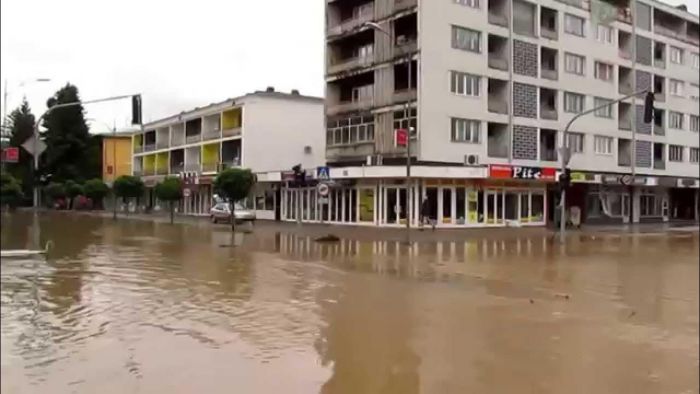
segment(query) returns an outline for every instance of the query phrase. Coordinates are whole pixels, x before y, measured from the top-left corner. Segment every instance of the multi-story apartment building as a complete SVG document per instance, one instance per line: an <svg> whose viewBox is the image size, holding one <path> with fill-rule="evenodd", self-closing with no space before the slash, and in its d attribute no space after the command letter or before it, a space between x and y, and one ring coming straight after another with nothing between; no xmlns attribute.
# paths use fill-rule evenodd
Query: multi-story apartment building
<svg viewBox="0 0 700 394"><path fill-rule="evenodd" d="M180 202L179 213L201 215L208 214L214 195L212 184L216 175L220 170L231 167L249 168L255 173L261 173L261 179L257 189L259 217L273 219L279 191L273 184L281 179L269 176L269 172L280 172L298 164L308 168L324 163L323 99L301 95L296 89L290 93L277 92L271 87L264 91L259 91L174 115L145 125L142 132L133 135L133 174L142 177L148 189L146 204L153 207L158 205L151 188L166 176L180 176L184 179L186 191L184 199Z"/></svg>
<svg viewBox="0 0 700 394"><path fill-rule="evenodd" d="M590 0L344 0L326 1L327 158L336 187L332 188L328 204L318 204L314 189L285 191L284 219L298 218L295 200L307 201L311 212L301 211L302 220L398 226L408 218L417 225L420 205L425 198L439 226L541 225L553 219L554 206L558 203L557 179L564 126L578 113L647 87L657 92L654 123L643 123L642 99L626 101L582 117L573 124L567 138L573 154L569 164L575 179L566 205L580 208L586 222L694 219L698 218L698 43L698 16L653 0L638 0L634 19L627 0L616 1L616 20L600 25L591 17ZM395 129L413 127L411 143L412 179L407 189L404 149L394 143Z"/></svg>

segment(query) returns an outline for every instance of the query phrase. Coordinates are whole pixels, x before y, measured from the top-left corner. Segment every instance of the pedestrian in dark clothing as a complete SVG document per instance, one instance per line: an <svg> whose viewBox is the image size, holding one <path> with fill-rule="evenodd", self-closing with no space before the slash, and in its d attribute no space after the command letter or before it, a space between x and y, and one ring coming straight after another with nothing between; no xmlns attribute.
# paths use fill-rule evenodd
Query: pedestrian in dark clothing
<svg viewBox="0 0 700 394"><path fill-rule="evenodd" d="M421 229L426 222L431 225L433 230L435 229L435 223L432 219L432 210L429 202L426 196L422 201L420 213L421 214L420 221Z"/></svg>

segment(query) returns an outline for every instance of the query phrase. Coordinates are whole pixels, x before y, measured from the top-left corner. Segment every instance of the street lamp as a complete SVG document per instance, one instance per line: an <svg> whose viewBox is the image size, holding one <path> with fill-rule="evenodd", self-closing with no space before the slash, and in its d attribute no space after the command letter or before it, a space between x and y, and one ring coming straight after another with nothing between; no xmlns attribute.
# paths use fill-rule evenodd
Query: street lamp
<svg viewBox="0 0 700 394"><path fill-rule="evenodd" d="M410 97L408 102L405 104L404 115L408 122L406 145L406 189L407 199L406 222L406 242L410 245L410 231L413 203L413 190L411 186L411 152L410 148L411 142L411 134L412 130L409 113L410 103ZM410 91L412 87L412 55L407 47L406 53L406 57L408 69L408 90ZM365 26L369 27L386 35L391 41L393 38L391 34L375 22L366 22ZM400 46L407 46L407 44L399 45Z"/></svg>

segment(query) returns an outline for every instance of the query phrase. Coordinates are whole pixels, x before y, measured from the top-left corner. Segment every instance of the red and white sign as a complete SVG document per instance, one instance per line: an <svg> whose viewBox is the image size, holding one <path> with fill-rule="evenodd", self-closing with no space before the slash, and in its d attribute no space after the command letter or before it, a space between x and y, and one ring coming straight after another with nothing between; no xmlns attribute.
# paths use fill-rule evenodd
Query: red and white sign
<svg viewBox="0 0 700 394"><path fill-rule="evenodd" d="M396 146L407 146L408 138L408 130L404 129L396 129L395 132L395 140Z"/></svg>
<svg viewBox="0 0 700 394"><path fill-rule="evenodd" d="M2 161L10 163L17 163L19 160L19 148L15 147L8 147L2 150Z"/></svg>
<svg viewBox="0 0 700 394"><path fill-rule="evenodd" d="M489 165L489 175L491 178L506 179L519 179L542 180L550 180L554 181L556 178L556 168L545 168L521 166L499 165Z"/></svg>

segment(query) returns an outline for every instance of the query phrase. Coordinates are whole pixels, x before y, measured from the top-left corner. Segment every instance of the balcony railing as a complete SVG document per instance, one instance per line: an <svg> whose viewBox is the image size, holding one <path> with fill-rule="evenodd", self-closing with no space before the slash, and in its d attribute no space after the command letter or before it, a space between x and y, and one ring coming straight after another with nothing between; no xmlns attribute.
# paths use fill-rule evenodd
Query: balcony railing
<svg viewBox="0 0 700 394"><path fill-rule="evenodd" d="M156 169L154 168L145 168L144 170L143 168L142 174L145 176L152 176L156 174Z"/></svg>
<svg viewBox="0 0 700 394"><path fill-rule="evenodd" d="M224 137L228 137L237 136L241 134L241 128L239 127L235 128L224 129L222 132L222 136Z"/></svg>
<svg viewBox="0 0 700 394"><path fill-rule="evenodd" d="M622 130L631 130L631 120L629 116L624 116L624 115L619 117L618 122L618 128Z"/></svg>
<svg viewBox="0 0 700 394"><path fill-rule="evenodd" d="M619 93L627 95L632 93L632 88L631 83L625 82L620 82L619 87Z"/></svg>
<svg viewBox="0 0 700 394"><path fill-rule="evenodd" d="M357 68L361 68L370 66L374 61L374 55L369 55L365 56L360 56L352 58L342 60L333 64L329 65L328 70L328 74L334 74L340 72L346 71Z"/></svg>
<svg viewBox="0 0 700 394"><path fill-rule="evenodd" d="M204 132L203 135L203 140L210 140L220 138L221 134L220 130L216 129L214 130L209 130Z"/></svg>
<svg viewBox="0 0 700 394"><path fill-rule="evenodd" d="M661 59L654 59L654 66L658 68L665 69L666 65L666 64L665 60Z"/></svg>
<svg viewBox="0 0 700 394"><path fill-rule="evenodd" d="M417 5L417 0L394 0L394 12L398 11L412 7Z"/></svg>
<svg viewBox="0 0 700 394"><path fill-rule="evenodd" d="M558 32L547 27L541 26L540 32L542 37L544 37L553 40L558 40Z"/></svg>
<svg viewBox="0 0 700 394"><path fill-rule="evenodd" d="M186 143L193 143L200 142L202 137L201 133L197 133L199 134L190 135L186 136L185 139Z"/></svg>
<svg viewBox="0 0 700 394"><path fill-rule="evenodd" d="M372 12L367 12L367 13L351 19L346 20L334 26L329 27L327 33L328 36L334 36L343 34L356 28L372 20L374 16Z"/></svg>
<svg viewBox="0 0 700 394"><path fill-rule="evenodd" d="M374 96L370 97L366 97L358 100L350 101L343 101L336 104L332 104L328 106L328 111L329 115L333 115L341 113L356 111L367 109L371 108L374 102Z"/></svg>
<svg viewBox="0 0 700 394"><path fill-rule="evenodd" d="M169 141L160 141L156 143L156 149L167 149L169 146Z"/></svg>
<svg viewBox="0 0 700 394"><path fill-rule="evenodd" d="M156 174L159 175L167 175L169 173L169 169L166 167L164 168L157 168L156 170Z"/></svg>
<svg viewBox="0 0 700 394"><path fill-rule="evenodd" d="M628 156L620 156L618 159L618 166L622 166L627 167L631 166L631 158Z"/></svg>
<svg viewBox="0 0 700 394"><path fill-rule="evenodd" d="M240 167L241 163L239 158L236 158L236 159L224 161L220 163L219 164L219 171L221 171L230 168Z"/></svg>
<svg viewBox="0 0 700 394"><path fill-rule="evenodd" d="M508 104L506 100L497 98L493 98L489 97L488 102L488 111L491 112L503 114L507 114L508 112Z"/></svg>
<svg viewBox="0 0 700 394"><path fill-rule="evenodd" d="M507 59L495 56L491 56L491 54L489 54L488 61L488 66L491 68L506 71L508 70L508 63Z"/></svg>
<svg viewBox="0 0 700 394"><path fill-rule="evenodd" d="M170 173L173 174L177 174L184 171L184 164L178 164L174 165L171 165L170 168Z"/></svg>
<svg viewBox="0 0 700 394"><path fill-rule="evenodd" d="M156 144L154 143L150 144L148 144L144 145L143 150L145 152L153 151L156 150Z"/></svg>
<svg viewBox="0 0 700 394"><path fill-rule="evenodd" d="M214 163L203 163L202 166L202 172L216 172L218 167L218 163L216 162L212 162Z"/></svg>
<svg viewBox="0 0 700 394"><path fill-rule="evenodd" d="M507 16L499 14L494 13L490 11L489 10L488 17L488 23L504 27L508 27L508 20Z"/></svg>
<svg viewBox="0 0 700 394"><path fill-rule="evenodd" d="M665 161L663 160L654 160L653 168L662 170L665 169Z"/></svg>
<svg viewBox="0 0 700 394"><path fill-rule="evenodd" d="M558 80L558 74L557 70L554 70L542 68L540 72L541 73L541 77L545 79L556 80L554 81Z"/></svg>
<svg viewBox="0 0 700 394"><path fill-rule="evenodd" d="M661 125L655 123L654 125L653 123L653 132L655 135L664 136L665 134L665 128L662 123Z"/></svg>
<svg viewBox="0 0 700 394"><path fill-rule="evenodd" d="M630 60L632 59L631 52L627 50L621 49L619 51L619 57L625 59Z"/></svg>
<svg viewBox="0 0 700 394"><path fill-rule="evenodd" d="M199 163L188 163L184 165L184 170L190 172L192 171L197 172L201 171L201 164Z"/></svg>
<svg viewBox="0 0 700 394"><path fill-rule="evenodd" d="M558 114L556 109L554 109L546 107L541 107L540 110L540 115L542 119L553 120L558 120Z"/></svg>
<svg viewBox="0 0 700 394"><path fill-rule="evenodd" d="M133 152L135 153L139 153L143 152L143 146L139 145L134 145L133 148Z"/></svg>
<svg viewBox="0 0 700 394"><path fill-rule="evenodd" d="M177 137L175 136L172 137L171 146L174 147L180 146L185 144L185 139L184 135L182 135Z"/></svg>
<svg viewBox="0 0 700 394"><path fill-rule="evenodd" d="M394 102L397 103L412 101L416 100L417 96L417 92L415 88L411 89L405 89L399 90L394 92Z"/></svg>
<svg viewBox="0 0 700 394"><path fill-rule="evenodd" d="M558 161L558 158L556 150L540 148L540 160L545 161Z"/></svg>
<svg viewBox="0 0 700 394"><path fill-rule="evenodd" d="M488 144L487 151L488 157L501 158L506 158L508 155L508 147L502 144L494 143L489 142Z"/></svg>
<svg viewBox="0 0 700 394"><path fill-rule="evenodd" d="M133 175L136 176L142 176L143 174L143 170L139 169L134 169L133 171Z"/></svg>

